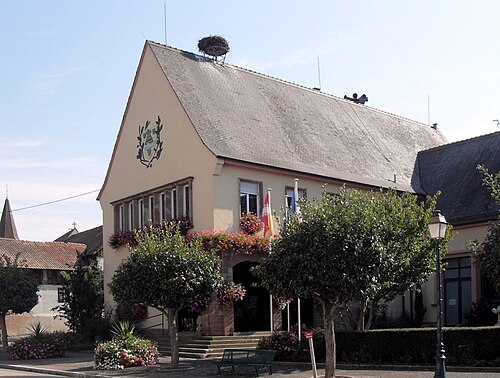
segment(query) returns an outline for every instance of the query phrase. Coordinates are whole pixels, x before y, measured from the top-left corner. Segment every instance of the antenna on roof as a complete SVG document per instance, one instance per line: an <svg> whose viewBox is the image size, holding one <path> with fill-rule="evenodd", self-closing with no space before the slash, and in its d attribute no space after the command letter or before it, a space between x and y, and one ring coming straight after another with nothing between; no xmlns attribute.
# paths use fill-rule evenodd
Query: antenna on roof
<svg viewBox="0 0 500 378"><path fill-rule="evenodd" d="M164 3L164 29L165 45L167 45L167 9L166 0Z"/></svg>
<svg viewBox="0 0 500 378"><path fill-rule="evenodd" d="M427 98L428 102L427 100L428 104L428 126L430 126L430 98L428 94Z"/></svg>
<svg viewBox="0 0 500 378"><path fill-rule="evenodd" d="M317 64L318 76L318 80L319 90L321 90L321 80L320 67L320 63L319 54L317 57Z"/></svg>

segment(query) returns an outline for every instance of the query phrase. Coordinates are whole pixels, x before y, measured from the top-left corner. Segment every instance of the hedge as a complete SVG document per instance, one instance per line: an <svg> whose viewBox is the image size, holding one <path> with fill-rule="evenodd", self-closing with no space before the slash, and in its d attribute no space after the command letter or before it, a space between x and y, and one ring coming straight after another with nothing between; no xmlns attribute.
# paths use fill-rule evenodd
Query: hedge
<svg viewBox="0 0 500 378"><path fill-rule="evenodd" d="M376 364L407 364L430 365L435 364L436 346L436 330L431 328L422 328L418 329L405 329L373 330L361 332L336 332L337 363ZM482 327L474 328L444 328L443 340L445 348L446 364L457 366L500 366L500 327ZM271 347L277 350L276 359L284 361L306 361L310 359L306 340L303 337L301 345L298 345L296 335L285 333L276 333L261 342L260 346L263 350ZM314 334L315 357L319 363L325 360L324 337L320 331Z"/></svg>

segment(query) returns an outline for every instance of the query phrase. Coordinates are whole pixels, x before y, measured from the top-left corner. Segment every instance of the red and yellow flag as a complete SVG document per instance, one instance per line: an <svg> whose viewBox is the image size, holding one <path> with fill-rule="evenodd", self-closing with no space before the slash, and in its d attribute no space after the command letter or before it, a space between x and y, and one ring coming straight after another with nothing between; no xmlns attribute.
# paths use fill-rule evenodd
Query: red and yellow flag
<svg viewBox="0 0 500 378"><path fill-rule="evenodd" d="M262 221L264 225L264 237L268 239L271 239L274 235L274 231L272 215L270 195L270 190L268 190L265 198L264 205L262 213Z"/></svg>

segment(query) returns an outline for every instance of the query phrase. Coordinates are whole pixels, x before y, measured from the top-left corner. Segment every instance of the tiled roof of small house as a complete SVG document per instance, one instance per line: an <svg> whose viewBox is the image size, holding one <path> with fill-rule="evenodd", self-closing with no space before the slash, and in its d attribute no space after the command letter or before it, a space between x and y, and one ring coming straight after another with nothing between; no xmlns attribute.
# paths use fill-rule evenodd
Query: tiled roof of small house
<svg viewBox="0 0 500 378"><path fill-rule="evenodd" d="M27 268L38 269L72 270L77 260L77 255L85 250L85 244L73 243L51 242L42 242L18 240L4 238L0 238L0 255L3 254L13 259L19 254L20 260L24 261Z"/></svg>
<svg viewBox="0 0 500 378"><path fill-rule="evenodd" d="M485 165L492 174L500 171L500 132L494 133L438 147L423 151L418 154L418 168L421 184L426 193L435 194L438 190L442 192L437 205L448 221L455 225L471 223L496 219L498 215L498 207L490 194L490 189L483 185L483 174L475 168L479 164Z"/></svg>
<svg viewBox="0 0 500 378"><path fill-rule="evenodd" d="M252 163L376 186L396 186L402 190L419 191L419 184L413 175L417 152L446 143L446 139L441 132L426 125L324 93L228 64L220 64L198 55L151 42L145 42L151 48L157 60L204 144L217 156ZM389 183L397 178L397 185Z"/></svg>

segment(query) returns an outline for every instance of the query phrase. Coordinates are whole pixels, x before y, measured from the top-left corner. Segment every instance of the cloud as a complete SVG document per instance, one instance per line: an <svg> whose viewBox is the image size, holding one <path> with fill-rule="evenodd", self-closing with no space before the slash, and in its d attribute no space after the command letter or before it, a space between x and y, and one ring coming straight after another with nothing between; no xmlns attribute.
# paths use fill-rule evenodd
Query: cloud
<svg viewBox="0 0 500 378"><path fill-rule="evenodd" d="M238 66L249 68L258 71L265 71L277 69L287 69L302 65L316 64L318 56L324 58L336 54L346 48L351 47L359 43L362 39L363 32L359 30L355 32L348 30L344 30L331 37L324 40L320 43L307 48L293 48L286 54L277 59L271 60L267 59L267 57L262 60L253 60L247 57L231 62Z"/></svg>
<svg viewBox="0 0 500 378"><path fill-rule="evenodd" d="M32 148L42 146L47 144L48 140L48 138L43 138L39 139L35 139L29 140L31 139L20 140L4 139L0 139L0 147L3 148Z"/></svg>
<svg viewBox="0 0 500 378"><path fill-rule="evenodd" d="M36 158L5 159L0 160L0 168L5 169L16 169L39 168L62 169L60 170L68 169L75 170L86 169L90 167L94 167L99 166L100 162L93 156L83 156L85 157L67 158L63 158L55 160L47 160Z"/></svg>
<svg viewBox="0 0 500 378"><path fill-rule="evenodd" d="M58 89L64 82L66 78L72 75L86 70L88 67L81 66L79 67L74 67L62 72L52 74L48 74L44 75L42 79L36 84L34 89L35 93L37 93L41 100L46 100L56 94Z"/></svg>

